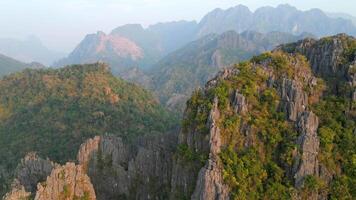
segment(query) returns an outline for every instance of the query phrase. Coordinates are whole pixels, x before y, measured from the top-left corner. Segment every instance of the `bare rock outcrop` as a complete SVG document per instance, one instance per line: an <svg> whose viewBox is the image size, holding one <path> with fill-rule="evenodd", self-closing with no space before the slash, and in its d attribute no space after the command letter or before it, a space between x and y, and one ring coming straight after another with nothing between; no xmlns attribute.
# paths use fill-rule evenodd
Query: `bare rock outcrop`
<svg viewBox="0 0 356 200"><path fill-rule="evenodd" d="M247 106L247 102L245 97L240 93L239 92L237 89L234 94L233 102L233 106L234 110L237 114L242 114L246 113L248 108Z"/></svg>
<svg viewBox="0 0 356 200"><path fill-rule="evenodd" d="M351 37L344 34L340 34L335 37L329 38L325 38L321 40L310 39L306 39L293 44L293 51L305 55L310 63L314 73L324 76L334 76L338 74L344 76L346 68L340 66L340 62L343 56L345 47L343 40Z"/></svg>
<svg viewBox="0 0 356 200"><path fill-rule="evenodd" d="M173 153L176 145L176 135L168 134L163 135L142 137L134 141L125 141L121 138L112 136L103 136L88 140L82 147L78 154L79 164L87 164L85 169L92 182L97 195L97 199L163 199L167 198L170 186Z"/></svg>
<svg viewBox="0 0 356 200"><path fill-rule="evenodd" d="M302 88L296 81L288 79L283 79L281 85L280 83L279 88L278 90L280 94L281 98L281 104L280 106L282 111L287 115L288 119L292 121L296 121L299 116L305 109L308 103L308 95L304 92Z"/></svg>
<svg viewBox="0 0 356 200"><path fill-rule="evenodd" d="M40 158L36 153L32 152L26 155L24 159L21 160L21 162L16 171L16 178L21 185L24 186L25 190L32 193L36 191L37 185L37 183L46 180L47 176L50 175L51 172L55 165L54 163L47 159L47 160Z"/></svg>
<svg viewBox="0 0 356 200"><path fill-rule="evenodd" d="M84 169L87 169L89 162L93 153L99 149L100 137L101 136L97 136L92 139L89 139L84 143L80 146L77 156L77 159L78 163L84 167Z"/></svg>
<svg viewBox="0 0 356 200"><path fill-rule="evenodd" d="M49 175L56 164L47 159L46 160L41 158L34 152L30 152L22 159L16 170L15 174L15 178L11 186L11 191L7 193L4 197L4 199L9 200L27 199L34 196L37 188L37 183L41 182L46 180L47 176Z"/></svg>
<svg viewBox="0 0 356 200"><path fill-rule="evenodd" d="M71 200L83 198L83 199L94 200L96 199L95 191L90 181L90 179L85 173L82 166L72 163L68 163L63 166L58 166L52 170L51 174L44 183L38 183L38 187L36 195L34 200L56 200L58 199Z"/></svg>
<svg viewBox="0 0 356 200"><path fill-rule="evenodd" d="M196 184L195 190L191 198L193 200L228 200L229 198L229 187L224 184L224 181L222 175L222 168L220 164L215 160L213 159L209 159L207 164L200 170L197 181L197 186Z"/></svg>
<svg viewBox="0 0 356 200"><path fill-rule="evenodd" d="M318 160L319 144L319 139L317 135L317 129L319 124L319 120L317 116L312 112L304 112L301 116L298 121L297 127L301 135L298 137L297 144L299 148L299 154L296 158L293 169L294 173L295 183L295 188L302 188L304 179L307 175L319 176L319 164Z"/></svg>

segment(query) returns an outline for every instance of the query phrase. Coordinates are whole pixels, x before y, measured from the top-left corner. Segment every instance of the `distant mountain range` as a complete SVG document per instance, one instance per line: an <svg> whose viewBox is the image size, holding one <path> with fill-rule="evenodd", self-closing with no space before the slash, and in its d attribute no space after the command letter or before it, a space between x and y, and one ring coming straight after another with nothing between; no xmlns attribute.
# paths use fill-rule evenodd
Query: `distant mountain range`
<svg viewBox="0 0 356 200"><path fill-rule="evenodd" d="M356 17L346 13L336 13L328 12L326 13L329 17L334 18L339 18L348 19L352 21L355 26L356 26Z"/></svg>
<svg viewBox="0 0 356 200"><path fill-rule="evenodd" d="M336 34L341 32L356 36L356 27L348 17L348 19L331 17L318 9L303 11L298 10L294 7L285 4L274 7L263 7L251 12L246 6L240 5L224 10L220 9L216 9L208 13L199 23L192 21L184 21L155 24L145 28L138 24L130 24L118 27L109 34L101 32L87 35L68 57L62 59L54 64L58 67L71 64L80 64L101 61L109 63L114 74L118 75L122 72L134 67L145 70L149 69L157 63L161 58L194 40L210 34L220 34L232 30L241 33L245 31L256 31L261 33L276 32L283 32L298 35L305 33L309 33L318 37Z"/></svg>
<svg viewBox="0 0 356 200"><path fill-rule="evenodd" d="M40 40L34 36L30 36L24 40L20 40L8 38L0 38L0 53L11 57L21 61L29 63L30 62L38 62L42 63L46 65L50 65L56 60L57 60L65 55L64 53L56 52L51 50L44 46Z"/></svg>
<svg viewBox="0 0 356 200"><path fill-rule="evenodd" d="M353 35L356 35L356 27L350 20L341 18L332 18L319 9L313 9L306 11L301 11L287 4L283 4L276 7L262 7L253 12L250 11L248 7L241 5L224 10L220 9L216 9L207 14L201 21L199 24L199 28L198 35L200 36L212 33L222 33L229 30L234 30L238 32L242 32L246 30L252 30L264 33L272 31L278 31L296 34L300 34L304 32L311 33L319 37L341 33L345 33Z"/></svg>
<svg viewBox="0 0 356 200"><path fill-rule="evenodd" d="M35 62L29 63L25 63L9 57L4 55L0 54L0 77L7 75L11 73L20 71L26 68L34 68L32 69L40 68L44 68L45 66L39 63Z"/></svg>

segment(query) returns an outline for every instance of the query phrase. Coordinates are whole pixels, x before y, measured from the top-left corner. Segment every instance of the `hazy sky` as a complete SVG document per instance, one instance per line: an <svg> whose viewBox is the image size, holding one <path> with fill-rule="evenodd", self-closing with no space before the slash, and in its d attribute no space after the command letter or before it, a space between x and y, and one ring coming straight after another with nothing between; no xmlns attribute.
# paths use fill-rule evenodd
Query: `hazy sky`
<svg viewBox="0 0 356 200"><path fill-rule="evenodd" d="M287 3L302 10L306 10L312 8L319 8L325 11L334 12L344 12L356 16L356 0L249 0L0 0L0 37L23 38L31 34L37 36L51 49L70 52L74 46L87 34L102 30L107 32L116 27L128 23L140 23L146 26L152 23L184 19L187 20L195 20L199 21L206 13L217 7L226 8L239 4L243 4L254 10L259 7L268 5L273 6L283 3Z"/></svg>

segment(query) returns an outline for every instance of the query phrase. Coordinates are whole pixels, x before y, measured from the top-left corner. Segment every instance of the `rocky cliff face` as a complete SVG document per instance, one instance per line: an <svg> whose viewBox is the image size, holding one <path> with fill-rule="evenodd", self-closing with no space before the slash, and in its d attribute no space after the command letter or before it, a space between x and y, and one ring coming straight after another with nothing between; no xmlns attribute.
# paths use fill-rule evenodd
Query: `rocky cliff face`
<svg viewBox="0 0 356 200"><path fill-rule="evenodd" d="M222 140L221 142L220 128L218 126L218 122L220 115L218 108L218 99L215 97L212 109L211 109L208 121L208 125L210 129L210 137L209 142L210 150L209 157L206 163L202 169L200 169L196 183L196 186L191 199L204 199L208 200L223 199L229 199L229 189L224 183L222 175L222 169L220 163L219 154L221 151Z"/></svg>
<svg viewBox="0 0 356 200"><path fill-rule="evenodd" d="M319 124L319 120L317 116L312 112L303 112L298 121L297 125L300 135L297 140L296 144L297 144L300 151L298 156L295 157L294 170L293 172L295 180L295 187L300 188L303 184L303 179L308 175L312 175L319 176L319 169L318 158L317 158L319 150L319 138L317 135L317 129Z"/></svg>
<svg viewBox="0 0 356 200"><path fill-rule="evenodd" d="M148 137L141 138L131 143L124 142L121 138L108 136L98 137L89 140L81 146L78 156L79 163L86 169L95 189L98 199L115 199L119 198L138 199L163 199L167 198L169 192L172 164L172 160L174 149L176 142L175 135L168 135Z"/></svg>
<svg viewBox="0 0 356 200"><path fill-rule="evenodd" d="M25 190L32 193L36 191L37 183L40 182L44 181L46 178L51 172L55 165L54 163L49 160L45 160L41 158L35 153L30 153L25 156L25 157L21 162L21 163L18 167L16 174L17 180L18 180L20 184L24 186Z"/></svg>
<svg viewBox="0 0 356 200"><path fill-rule="evenodd" d="M302 40L296 43L285 45L283 45L279 48L289 52L294 52L299 53L303 55L307 58L311 65L313 72L317 75L329 80L331 79L335 79L333 85L331 88L337 92L339 91L342 83L346 81L353 87L355 87L355 74L354 69L355 64L354 60L355 52L355 43L354 38L345 34L340 34L334 37L329 37L323 38L319 40L311 39Z"/></svg>
<svg viewBox="0 0 356 200"><path fill-rule="evenodd" d="M342 135L351 133L350 138L354 131L355 107L351 106L355 89L354 80L355 39L342 34L333 37L316 40L307 39L303 41L278 48L269 55L264 55L254 58L248 63L244 63L234 68L222 71L216 78L208 82L204 90L194 93L187 105L182 131L179 137L179 143L184 151L176 157L173 168L172 187L172 194L187 194L185 198L200 199L222 199L240 197L252 198L256 197L253 189L258 181L265 182L273 179L270 173L277 173L269 168L264 168L265 163L275 163L277 168L283 171L283 180L294 185L295 192L284 192L281 185L279 198L286 194L285 198L302 199L326 199L336 195L330 185L338 183L340 175L350 176L345 168L346 163L332 167L334 161L326 162L325 157L330 156L330 160L336 159L328 153L328 148L339 148L343 145L336 141L328 139L325 130L330 127L327 121L334 120L327 117L332 111L322 111L318 108L330 102L329 95L335 95L347 103L345 109L339 108L351 126L343 128L347 133L335 133ZM250 170L256 170L255 174L261 173L260 178L234 170L249 166L249 162L243 160L245 153L251 151L257 151L257 160L253 166L262 166L259 170L251 166ZM273 198L273 193L269 187L261 187L258 193ZM211 113L217 113L214 122L215 126L211 126ZM263 109L264 102L272 102L267 110ZM247 177L255 180L253 186L246 181ZM269 157L269 150L272 146L274 158ZM198 161L201 155L206 156L202 163ZM274 111L281 114L284 119L275 116ZM223 173L223 177L216 176L218 170ZM276 139L284 143L277 144L273 143ZM269 128L269 124L273 124L277 129ZM291 54L280 53L281 49ZM247 159L252 159L252 155L248 154ZM220 153L214 154L217 148ZM323 91L327 87L332 90ZM336 118L333 123L339 123ZM346 156L342 159L352 159ZM276 185L278 180L272 180ZM213 155L218 155L216 160ZM215 142L211 142L212 137Z"/></svg>
<svg viewBox="0 0 356 200"><path fill-rule="evenodd" d="M259 133L260 130L245 117L254 112L253 109L255 103L251 97L247 98L245 89L241 88L225 87L233 83L229 81L246 78L247 73L256 73L252 70L261 69L261 74L250 74L253 76L261 76L265 81L255 86L255 92L262 94L264 90L274 90L278 98L278 105L275 109L285 113L286 117L292 127L300 123L302 128L298 131L303 141L299 150L303 156L301 162L309 164L309 160L316 159L317 152L310 152L312 159L309 155L310 147L316 145L315 141L307 138L315 136L318 125L309 120L303 123L298 121L302 120L303 112L306 112L308 103L308 95L304 87L312 88L315 86L311 80L316 78L312 76L311 71L303 60L299 58L290 57L281 53L277 52L251 64L252 71L244 72L245 68L239 69L238 67L223 71L214 79L209 81L204 91L191 99L187 109L185 117L189 124L189 125L180 135L179 145L184 145L190 150L192 154L207 154L208 158L203 166L199 166L198 162L193 160L187 162L183 153L175 162L172 181L173 192L188 194L192 194L191 199L228 199L231 193L231 189L226 183L221 175L224 174L224 167L220 159L221 149L233 144L242 149L255 148L261 143ZM227 120L227 114L234 116L241 116L241 124L237 124L238 128L231 131L241 136L235 136L235 139L228 140L226 127L222 127L223 120ZM287 59L284 65L292 70L292 76L277 71L275 67L275 62L280 59ZM298 183L302 179L308 174L314 174L304 170L310 166L298 166L298 169L293 172ZM194 117L208 116L206 123L205 128L199 128L200 125L194 123ZM202 98L197 102L202 102L207 101L207 104L194 105L193 98ZM211 101L212 106L209 115L203 113L210 107L208 101ZM221 90L227 92L222 94L227 96L222 98ZM242 146L235 144L243 142ZM208 100L213 96L213 101ZM222 108L223 106L223 111L218 110ZM230 140L237 140L233 142ZM291 141L297 143L297 141Z"/></svg>
<svg viewBox="0 0 356 200"><path fill-rule="evenodd" d="M15 172L16 176L11 186L11 191L5 195L4 199L8 200L12 200L24 198L28 198L35 195L37 187L37 183L41 182L46 180L47 176L49 175L56 164L48 160L43 159L39 157L36 153L30 152L22 159Z"/></svg>

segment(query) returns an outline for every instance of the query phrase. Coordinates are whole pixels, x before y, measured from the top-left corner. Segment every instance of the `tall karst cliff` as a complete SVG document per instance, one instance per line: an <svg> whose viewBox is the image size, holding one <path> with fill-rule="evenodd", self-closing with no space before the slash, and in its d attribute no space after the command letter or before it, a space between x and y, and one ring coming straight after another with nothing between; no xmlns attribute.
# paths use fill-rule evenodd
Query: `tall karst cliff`
<svg viewBox="0 0 356 200"><path fill-rule="evenodd" d="M266 53L221 72L216 78L208 82L205 89L197 90L188 102L178 143L178 155L174 161L172 177L172 198L205 199L335 199L350 199L355 196L354 186L355 182L354 168L356 120L355 103L355 64L356 40L352 37L341 34L336 36L315 40L309 39L280 47L270 53Z"/></svg>

